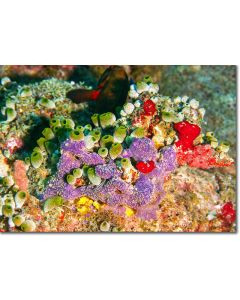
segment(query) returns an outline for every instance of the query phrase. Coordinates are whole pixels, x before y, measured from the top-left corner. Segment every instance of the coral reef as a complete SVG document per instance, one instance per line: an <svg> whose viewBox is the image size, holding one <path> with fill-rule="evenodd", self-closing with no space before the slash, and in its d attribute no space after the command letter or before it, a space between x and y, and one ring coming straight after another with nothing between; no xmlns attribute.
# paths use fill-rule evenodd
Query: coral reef
<svg viewBox="0 0 240 300"><path fill-rule="evenodd" d="M203 129L205 110L195 98L162 96L160 87L147 75L144 80L130 85L127 102L121 107L116 107L116 112L92 113L91 104L76 104L66 97L67 92L76 89L93 89L82 82L76 83L52 78L35 83L20 85L6 77L2 79L0 87L1 106L0 141L0 196L0 230L16 232L78 231L83 232L146 232L153 231L176 232L180 231L189 232L197 231L206 232L234 232L236 228L235 180L234 161L228 154L231 145L225 141L218 141L213 132Z"/></svg>

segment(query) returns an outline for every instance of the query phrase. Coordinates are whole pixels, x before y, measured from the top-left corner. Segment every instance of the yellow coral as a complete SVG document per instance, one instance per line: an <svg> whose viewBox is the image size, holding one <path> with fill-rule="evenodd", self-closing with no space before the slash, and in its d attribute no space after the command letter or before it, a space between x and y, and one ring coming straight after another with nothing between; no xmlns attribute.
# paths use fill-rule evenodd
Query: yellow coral
<svg viewBox="0 0 240 300"><path fill-rule="evenodd" d="M93 201L93 200L85 196L82 196L77 202L77 208L78 212L79 212L83 215L84 215L90 212L93 205L99 211L100 205L97 201Z"/></svg>
<svg viewBox="0 0 240 300"><path fill-rule="evenodd" d="M130 217L130 216L134 215L134 212L131 208L127 207L126 208L125 212L126 216Z"/></svg>
<svg viewBox="0 0 240 300"><path fill-rule="evenodd" d="M87 203L88 206L91 206L92 205L94 201L90 199L89 199Z"/></svg>
<svg viewBox="0 0 240 300"><path fill-rule="evenodd" d="M100 205L99 202L95 201L94 200L93 205L98 211L100 209Z"/></svg>
<svg viewBox="0 0 240 300"><path fill-rule="evenodd" d="M79 212L83 215L87 214L89 212L89 208L86 206L82 206L81 208L77 208L78 212Z"/></svg>
<svg viewBox="0 0 240 300"><path fill-rule="evenodd" d="M92 201L93 202L91 199L85 196L84 196L80 198L77 203L78 206L87 204L88 203L90 202L88 201Z"/></svg>

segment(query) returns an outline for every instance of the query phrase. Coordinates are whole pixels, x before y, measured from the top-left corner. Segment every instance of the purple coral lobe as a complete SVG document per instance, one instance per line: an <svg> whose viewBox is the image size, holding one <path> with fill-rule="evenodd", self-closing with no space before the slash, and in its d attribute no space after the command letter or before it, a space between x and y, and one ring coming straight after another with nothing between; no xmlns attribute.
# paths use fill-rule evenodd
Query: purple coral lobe
<svg viewBox="0 0 240 300"><path fill-rule="evenodd" d="M129 148L125 154L126 155L132 157L137 161L149 161L151 160L156 161L157 151L152 140L148 138L134 138Z"/></svg>

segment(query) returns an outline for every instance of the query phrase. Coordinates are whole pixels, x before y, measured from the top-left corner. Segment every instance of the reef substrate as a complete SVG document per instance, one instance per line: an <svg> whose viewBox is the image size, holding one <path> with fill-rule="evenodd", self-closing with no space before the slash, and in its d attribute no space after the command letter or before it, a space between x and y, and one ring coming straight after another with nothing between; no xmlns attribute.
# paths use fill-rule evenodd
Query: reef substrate
<svg viewBox="0 0 240 300"><path fill-rule="evenodd" d="M196 99L191 99L186 96L172 98L159 94L159 88L148 75L144 80L130 86L127 102L121 107L116 108L116 113L108 112L100 114L91 112L91 107L87 104L75 104L66 98L66 93L72 89L79 88L92 89L82 82L78 83L55 79L49 79L21 86L7 77L2 78L0 88L1 106L0 141L0 230L14 232L232 232L236 231L235 176L234 160L228 155L229 145L226 141L218 141L213 132L203 132L202 127L205 111Z"/></svg>

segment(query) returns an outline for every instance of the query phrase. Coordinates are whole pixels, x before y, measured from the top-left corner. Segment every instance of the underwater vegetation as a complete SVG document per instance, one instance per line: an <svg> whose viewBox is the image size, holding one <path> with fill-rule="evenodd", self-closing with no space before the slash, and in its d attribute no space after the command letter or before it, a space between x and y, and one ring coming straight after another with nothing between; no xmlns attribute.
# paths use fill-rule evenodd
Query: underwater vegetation
<svg viewBox="0 0 240 300"><path fill-rule="evenodd" d="M70 82L54 78L42 80L34 83L19 84L6 77L1 78L0 93L1 116L0 123L0 230L15 232L70 232L74 231L83 232L159 232L196 232L234 232L236 228L235 179L234 161L229 155L230 144L217 138L213 131L203 130L204 118L206 111L198 100L184 96L171 97L162 95L159 85L154 82L150 76L145 76L141 81L128 83L127 74L119 67L115 67L101 76L97 88L88 86L83 82ZM116 70L123 75L118 76L111 70ZM87 102L94 94L94 101ZM118 98L122 86L123 93Z"/></svg>

